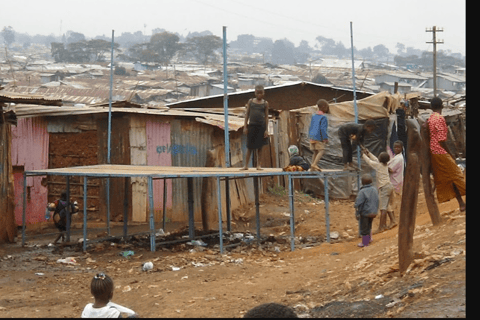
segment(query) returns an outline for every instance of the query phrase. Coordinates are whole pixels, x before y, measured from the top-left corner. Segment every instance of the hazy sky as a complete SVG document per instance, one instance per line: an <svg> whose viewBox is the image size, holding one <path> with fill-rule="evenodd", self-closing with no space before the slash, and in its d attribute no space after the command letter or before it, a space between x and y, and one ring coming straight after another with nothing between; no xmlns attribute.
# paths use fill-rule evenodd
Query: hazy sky
<svg viewBox="0 0 480 320"><path fill-rule="evenodd" d="M425 42L432 40L432 33L424 30L434 26L443 27L443 32L438 33L437 38L445 41L436 48L466 54L466 2L459 0L404 0L400 1L380 0L201 0L0 0L0 28L11 26L18 32L47 35L52 33L58 35L69 30L82 33L88 38L101 34L110 37L113 29L118 37L123 32L145 31L150 36L153 28L161 28L186 36L189 32L209 30L216 35L222 37L222 27L227 26L227 42L233 41L241 34L252 34L259 37L268 37L276 40L287 38L297 46L301 40L307 40L312 48L315 44L315 38L320 35L343 43L345 47L350 48L350 22L353 22L353 35L354 45L358 50L384 43L391 53L395 53L397 43L423 50L432 50L432 45Z"/></svg>

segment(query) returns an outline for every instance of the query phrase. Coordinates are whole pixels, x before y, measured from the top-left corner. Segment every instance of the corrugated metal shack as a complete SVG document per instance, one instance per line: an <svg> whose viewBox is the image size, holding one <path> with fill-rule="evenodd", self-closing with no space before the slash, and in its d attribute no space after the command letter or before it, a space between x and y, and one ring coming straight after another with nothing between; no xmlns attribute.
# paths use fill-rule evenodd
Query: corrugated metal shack
<svg viewBox="0 0 480 320"><path fill-rule="evenodd" d="M223 115L175 110L164 110L146 109L134 104L125 102L115 102L112 108L111 157L111 164L205 167L207 150L213 149L217 156L215 166L224 166L224 150ZM16 189L16 198L21 199L23 187L22 176L24 170L46 169L107 163L107 124L108 108L104 106L90 107L71 107L39 106L18 104L12 107L19 119L17 127L12 129L12 158L18 177L15 177ZM27 182L27 223L43 222L46 202L56 200L65 186L65 178L60 176L28 177ZM188 210L186 200L186 182L181 179L167 180L167 219L171 221L186 222ZM129 192L132 196L129 211L129 221L147 222L148 203L147 198L147 184L145 178L133 178ZM106 208L105 179L89 179L88 197L89 201L87 207L92 219L105 217ZM231 114L229 122L232 149L232 166L241 166L245 147L241 132L236 131L243 126L243 119ZM124 195L124 179L111 179L110 188L111 196L111 216L113 221L121 221L123 212L123 201L116 195ZM232 209L242 204L253 200L252 188L246 188L244 179L230 181L232 193L231 205ZM163 195L163 181L155 181L154 189L155 205L155 221L162 221ZM195 221L202 221L200 212L202 179L194 179L195 200ZM73 176L70 180L72 198L83 197L83 178ZM212 208L212 221L216 221L216 211ZM21 213L17 222L21 222ZM17 206L21 212L22 205Z"/></svg>
<svg viewBox="0 0 480 320"><path fill-rule="evenodd" d="M180 103L193 109L160 109L146 108L134 103L123 101L115 101L112 108L111 164L205 167L208 149L215 153L215 166L225 166L224 150L223 94L221 99L217 96ZM47 169L107 163L107 134L108 103L87 107L62 107L19 104L13 107L19 119L19 126L14 130L20 130L11 143L17 154L28 154L32 143L37 147L34 155L17 160L14 165L20 178L24 170ZM301 82L267 89L267 100L271 103L270 144L262 149L261 162L263 167L285 167L288 163L287 146L298 141L298 115L287 111L303 106L312 106L320 98L348 101L352 96L352 90ZM27 221L31 223L42 221L46 203L57 199L65 186L65 177L49 176L44 178L29 178L27 192L36 197L27 197ZM243 125L243 105L254 95L252 91L229 94L229 119L231 162L232 167L242 166L247 143L240 129ZM184 179L166 180L167 198L167 221L188 222L187 188ZM145 222L148 216L147 185L145 178L131 178L129 221ZM90 219L105 220L106 204L105 179L88 179L88 209ZM252 179L237 179L230 181L231 210L254 200ZM123 195L125 186L123 178L112 178L110 184L110 204L111 220L120 222L123 218L123 201L116 196ZM154 185L155 221L162 221L163 197L163 181L159 180ZM202 179L194 179L194 207L195 221L201 221L201 197ZM71 177L70 183L72 198L83 197L83 177ZM262 179L261 193L271 184L286 186L285 178L280 177ZM209 220L217 222L216 209L212 208ZM20 184L16 195L20 200L22 189ZM371 93L359 92L357 96L369 96ZM206 193L216 195L216 189ZM34 139L40 139L42 143L36 143Z"/></svg>

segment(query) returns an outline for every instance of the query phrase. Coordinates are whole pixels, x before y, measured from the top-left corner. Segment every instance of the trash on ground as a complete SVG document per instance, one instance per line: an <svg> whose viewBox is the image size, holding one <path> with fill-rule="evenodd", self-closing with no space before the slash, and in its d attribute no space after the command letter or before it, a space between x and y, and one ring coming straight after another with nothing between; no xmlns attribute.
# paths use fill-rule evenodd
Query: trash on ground
<svg viewBox="0 0 480 320"><path fill-rule="evenodd" d="M129 257L134 255L134 251L128 250L127 251L123 251L119 253L119 255L125 257L125 258L129 258Z"/></svg>
<svg viewBox="0 0 480 320"><path fill-rule="evenodd" d="M147 262L143 264L142 269L144 271L152 270L153 268L153 263L151 262Z"/></svg>
<svg viewBox="0 0 480 320"><path fill-rule="evenodd" d="M68 257L64 259L58 259L56 262L58 263L69 264L73 265L77 263L75 259L76 258L70 257Z"/></svg>
<svg viewBox="0 0 480 320"><path fill-rule="evenodd" d="M207 246L207 243L206 243L201 240L193 240L189 242L187 242L187 244L197 246Z"/></svg>

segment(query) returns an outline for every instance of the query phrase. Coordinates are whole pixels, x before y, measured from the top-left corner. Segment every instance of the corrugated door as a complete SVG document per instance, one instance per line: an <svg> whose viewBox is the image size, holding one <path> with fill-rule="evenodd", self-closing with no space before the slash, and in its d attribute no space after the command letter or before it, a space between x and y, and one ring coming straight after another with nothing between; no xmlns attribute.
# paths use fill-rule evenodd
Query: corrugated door
<svg viewBox="0 0 480 320"><path fill-rule="evenodd" d="M207 150L212 148L212 143L213 127L193 120L174 120L171 124L171 144L168 149L168 152L171 156L173 166L194 167L205 167L206 159ZM174 215L172 217L172 221L188 222L188 204L186 200L188 199L187 183L187 179L175 179L173 186ZM194 207L195 221L201 221L201 196L202 178L194 178L194 191Z"/></svg>
<svg viewBox="0 0 480 320"><path fill-rule="evenodd" d="M147 143L145 123L144 118L140 116L130 117L130 131L129 135L130 143L130 147L131 165L147 165ZM136 221L143 222L147 221L147 178L139 177L131 177L132 193L132 221Z"/></svg>
<svg viewBox="0 0 480 320"><path fill-rule="evenodd" d="M170 140L171 130L170 123L157 121L150 119L146 121L147 151L147 165L152 166L172 166L171 139ZM155 221L161 221L163 218L163 180L154 180L153 188L154 196L154 215ZM167 201L166 205L169 210L172 206L172 182L170 178L167 182ZM170 220L172 218L167 216ZM147 208L148 206L148 200L147 202Z"/></svg>
<svg viewBox="0 0 480 320"><path fill-rule="evenodd" d="M24 170L48 169L49 136L47 130L47 122L41 118L22 118L18 120L17 126L12 126L12 166L24 167ZM47 187L42 185L41 182L44 177L41 176L27 177L27 194L26 223L30 224L45 221L45 210L47 203L47 199L48 191ZM23 205L23 174L17 174L15 177L15 186L21 186L22 188L15 188L15 203L20 203ZM18 225L22 225L22 206L16 206L15 210L16 222ZM20 178L22 181L17 181Z"/></svg>

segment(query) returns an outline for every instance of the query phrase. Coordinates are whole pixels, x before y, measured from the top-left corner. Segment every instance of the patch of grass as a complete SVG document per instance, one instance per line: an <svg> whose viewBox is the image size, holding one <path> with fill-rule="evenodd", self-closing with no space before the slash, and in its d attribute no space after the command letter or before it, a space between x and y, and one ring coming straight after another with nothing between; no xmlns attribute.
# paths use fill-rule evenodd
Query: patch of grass
<svg viewBox="0 0 480 320"><path fill-rule="evenodd" d="M269 192L270 193L276 196L283 196L287 195L287 190L283 187L279 185L274 185L273 187L269 187L267 188Z"/></svg>

